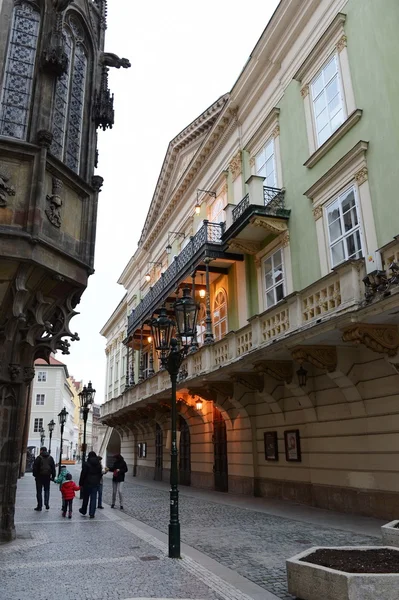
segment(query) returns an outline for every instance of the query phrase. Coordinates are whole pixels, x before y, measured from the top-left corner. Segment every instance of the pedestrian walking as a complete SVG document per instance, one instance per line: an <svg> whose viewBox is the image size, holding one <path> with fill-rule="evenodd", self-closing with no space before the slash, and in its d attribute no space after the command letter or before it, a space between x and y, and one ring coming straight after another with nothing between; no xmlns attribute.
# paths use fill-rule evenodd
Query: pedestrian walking
<svg viewBox="0 0 399 600"><path fill-rule="evenodd" d="M111 508L115 508L116 496L119 495L120 509L123 510L123 486L125 479L125 475L128 470L127 465L123 458L120 454L114 456L115 460L113 466L109 470L113 472L112 489L112 501Z"/></svg>
<svg viewBox="0 0 399 600"><path fill-rule="evenodd" d="M89 452L87 461L83 463L82 469L79 482L80 487L83 488L83 501L82 506L79 510L80 513L85 516L89 506L89 514L90 518L94 518L96 509L98 491L100 482L102 478L102 466L95 452Z"/></svg>
<svg viewBox="0 0 399 600"><path fill-rule="evenodd" d="M107 473L109 471L108 467L103 468L102 463L101 465L102 467L102 475L99 486L98 497L98 504L97 508L99 509L103 509L104 508L102 504L103 486L103 475ZM102 459L102 457L98 456L98 458L100 462L101 463Z"/></svg>
<svg viewBox="0 0 399 600"><path fill-rule="evenodd" d="M66 518L66 514L68 511L68 518L70 519L72 518L72 514L73 500L75 496L75 492L81 490L72 479L72 475L69 473L67 473L66 478L61 487L61 492L63 500L63 509L62 516Z"/></svg>
<svg viewBox="0 0 399 600"><path fill-rule="evenodd" d="M61 469L59 475L55 478L54 482L59 485L60 492L61 492L61 488L63 483L65 482L66 478L69 473L66 466L62 464ZM63 512L63 508L64 506L62 501L62 503L61 509Z"/></svg>
<svg viewBox="0 0 399 600"><path fill-rule="evenodd" d="M32 470L36 485L37 507L33 510L42 511L43 503L42 490L44 490L44 504L47 510L51 507L49 506L50 488L50 481L54 480L56 473L54 460L48 452L46 447L43 446L40 450L39 456L35 459Z"/></svg>

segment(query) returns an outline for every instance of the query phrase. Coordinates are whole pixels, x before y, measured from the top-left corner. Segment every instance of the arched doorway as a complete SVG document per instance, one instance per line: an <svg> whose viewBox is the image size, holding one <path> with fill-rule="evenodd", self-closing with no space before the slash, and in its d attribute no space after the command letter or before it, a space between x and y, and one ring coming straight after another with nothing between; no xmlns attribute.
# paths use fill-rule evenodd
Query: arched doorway
<svg viewBox="0 0 399 600"><path fill-rule="evenodd" d="M214 486L216 491L227 492L228 490L228 468L227 445L226 425L221 412L213 405L213 424L214 462Z"/></svg>
<svg viewBox="0 0 399 600"><path fill-rule="evenodd" d="M186 420L179 414L180 445L179 443L179 483L182 485L191 485L191 451L190 432L188 424Z"/></svg>
<svg viewBox="0 0 399 600"><path fill-rule="evenodd" d="M154 480L162 481L163 457L163 432L159 424L156 422L155 439L155 463Z"/></svg>
<svg viewBox="0 0 399 600"><path fill-rule="evenodd" d="M114 456L121 453L121 439L118 431L114 428L112 431L107 447L106 452L106 466L112 467L114 460ZM104 465L104 459L103 462Z"/></svg>

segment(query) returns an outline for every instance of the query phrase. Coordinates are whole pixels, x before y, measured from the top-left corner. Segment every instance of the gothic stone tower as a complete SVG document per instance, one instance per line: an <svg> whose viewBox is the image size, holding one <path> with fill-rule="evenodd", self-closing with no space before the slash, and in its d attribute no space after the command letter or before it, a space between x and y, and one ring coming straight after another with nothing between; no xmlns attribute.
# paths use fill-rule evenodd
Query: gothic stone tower
<svg viewBox="0 0 399 600"><path fill-rule="evenodd" d="M108 88L108 67L130 67L129 61L103 52L106 23L106 0L0 0L0 541L12 540L15 535L14 520L15 494L26 421L29 417L29 386L34 374L33 361L39 357L47 359L55 349L68 354L69 340L78 340L78 335L70 330L70 323L93 268L97 204L102 178L95 174L97 128L113 127L113 99Z"/></svg>

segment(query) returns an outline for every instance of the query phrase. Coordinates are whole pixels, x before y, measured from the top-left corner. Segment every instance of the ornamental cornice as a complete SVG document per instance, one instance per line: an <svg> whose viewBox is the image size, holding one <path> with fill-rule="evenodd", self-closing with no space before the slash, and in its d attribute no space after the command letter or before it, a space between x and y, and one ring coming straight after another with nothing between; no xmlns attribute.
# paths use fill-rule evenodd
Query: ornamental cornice
<svg viewBox="0 0 399 600"><path fill-rule="evenodd" d="M360 323L356 323L344 329L342 339L345 342L352 342L356 344L361 344L374 351L381 354L386 354L391 357L397 354L399 346L399 336L398 327L395 325Z"/></svg>
<svg viewBox="0 0 399 600"><path fill-rule="evenodd" d="M287 231L288 227L286 222L282 220L276 218L268 217L258 216L251 219L251 224L256 227L260 227L268 231L277 235L286 231Z"/></svg>
<svg viewBox="0 0 399 600"><path fill-rule="evenodd" d="M335 346L330 346L316 345L314 346L300 346L292 349L291 354L293 359L300 364L307 362L311 364L317 368L331 372L335 371L337 366L337 352Z"/></svg>
<svg viewBox="0 0 399 600"><path fill-rule="evenodd" d="M359 186L368 180L368 168L366 167L364 167L358 171L355 175L355 179L358 185Z"/></svg>
<svg viewBox="0 0 399 600"><path fill-rule="evenodd" d="M231 173L233 181L242 173L242 155L241 151L238 151L234 156L230 162L229 165L229 169Z"/></svg>

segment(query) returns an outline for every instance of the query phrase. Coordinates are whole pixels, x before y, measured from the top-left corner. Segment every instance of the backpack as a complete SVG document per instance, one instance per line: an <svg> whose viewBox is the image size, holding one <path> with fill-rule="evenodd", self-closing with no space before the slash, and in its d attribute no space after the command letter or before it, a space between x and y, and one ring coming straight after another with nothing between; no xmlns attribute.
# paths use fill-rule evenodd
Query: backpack
<svg viewBox="0 0 399 600"><path fill-rule="evenodd" d="M39 472L41 476L51 476L52 472L52 470L50 460L50 456L45 457L41 456L41 462Z"/></svg>

